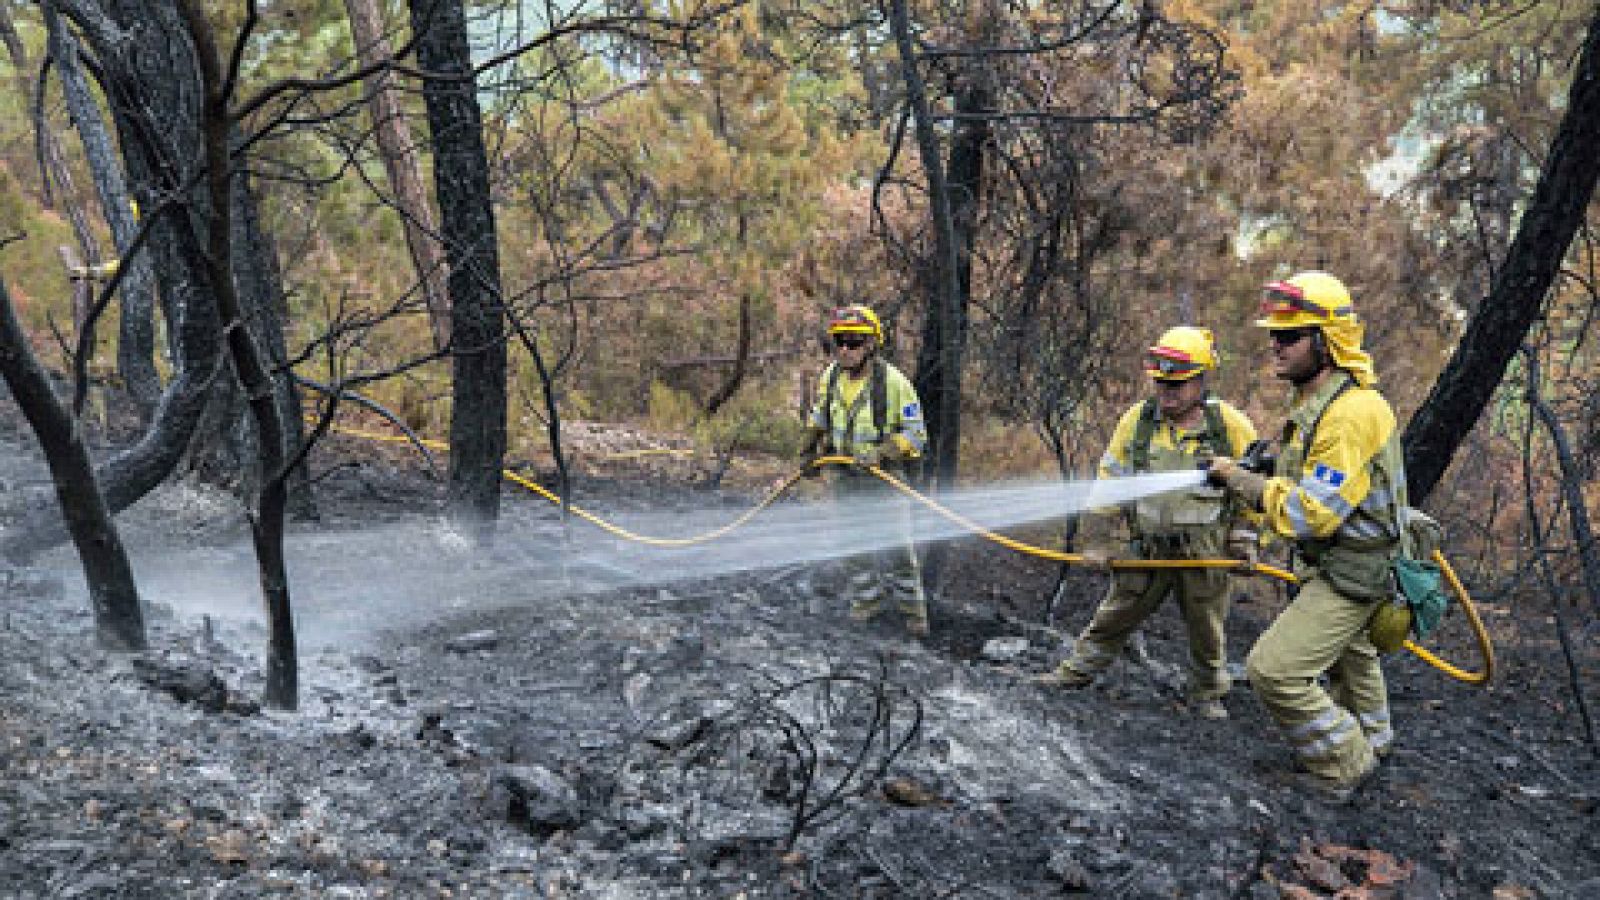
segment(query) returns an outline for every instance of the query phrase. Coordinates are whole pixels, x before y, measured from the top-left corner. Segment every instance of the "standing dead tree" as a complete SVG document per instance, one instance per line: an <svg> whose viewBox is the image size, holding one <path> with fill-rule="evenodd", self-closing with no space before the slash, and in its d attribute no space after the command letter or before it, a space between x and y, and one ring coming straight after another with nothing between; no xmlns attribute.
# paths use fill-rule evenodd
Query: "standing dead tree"
<svg viewBox="0 0 1600 900"><path fill-rule="evenodd" d="M1560 470L1560 499L1567 507L1574 541L1577 545L1585 581L1593 605L1600 597L1600 569L1579 480L1578 467L1560 421L1543 396L1539 386L1544 376L1537 351L1532 345L1523 348L1527 379L1525 398L1534 414L1528 417L1523 438L1523 468L1528 522L1537 558L1536 563L1549 594L1559 642L1567 665L1569 685L1588 741L1594 753L1600 757L1600 744L1584 691L1581 671L1564 608L1565 591L1553 572L1545 538L1542 534L1537 504L1538 493L1533 483L1534 464L1532 444L1535 420L1542 423L1548 431Z"/></svg>
<svg viewBox="0 0 1600 900"><path fill-rule="evenodd" d="M288 496L284 422L266 355L247 323L232 269L234 168L232 139L236 116L230 106L237 72L225 68L209 21L198 0L180 0L181 14L196 53L202 100L200 121L203 138L205 185L210 199L205 260L213 290L212 299L223 322L232 366L242 385L258 434L256 446L262 479L249 520L267 614L269 638L264 702L280 709L295 709L298 704L298 661L283 540ZM251 33L248 20L229 56L236 61Z"/></svg>
<svg viewBox="0 0 1600 900"><path fill-rule="evenodd" d="M45 451L60 506L84 571L101 645L116 651L144 651L147 642L138 593L126 551L99 489L81 429L54 392L49 377L33 355L4 283L0 278L0 377L5 381Z"/></svg>
<svg viewBox="0 0 1600 900"><path fill-rule="evenodd" d="M435 195L440 207L449 278L452 388L448 511L458 524L475 532L492 528L499 511L501 475L506 447L506 330L494 210L490 193L489 168L463 4L458 0L411 0L409 5L419 64L424 70L423 88L434 154Z"/></svg>
<svg viewBox="0 0 1600 900"><path fill-rule="evenodd" d="M1589 25L1573 74L1566 107L1507 255L1492 281L1491 291L1471 316L1464 335L1428 397L1408 423L1403 436L1411 500L1421 504L1442 478L1455 452L1479 418L1537 318L1600 181L1600 14L1599 10Z"/></svg>

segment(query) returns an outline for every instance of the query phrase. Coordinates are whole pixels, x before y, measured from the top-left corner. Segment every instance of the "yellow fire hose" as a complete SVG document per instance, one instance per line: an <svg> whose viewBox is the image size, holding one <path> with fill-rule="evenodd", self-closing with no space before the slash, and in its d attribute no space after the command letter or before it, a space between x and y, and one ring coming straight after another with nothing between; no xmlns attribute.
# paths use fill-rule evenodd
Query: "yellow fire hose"
<svg viewBox="0 0 1600 900"><path fill-rule="evenodd" d="M1485 685L1493 675L1495 659L1491 640L1474 603L1452 567L1440 552L1435 549L1433 558L1462 607L1477 641L1485 667L1479 672L1471 672L1454 665L1407 638L1403 646L1424 661L1450 677L1471 684ZM992 531L943 506L878 467L869 467L871 473L945 518L992 542L1027 555L1072 564L1082 564L1083 556L1031 545ZM1139 570L1182 568L1224 568L1244 573L1265 575L1292 584L1299 581L1290 571L1259 563L1242 564L1239 560L1215 559L1197 560L1112 560L1109 564L1112 569ZM815 464L847 465L855 463L851 457L822 457Z"/></svg>
<svg viewBox="0 0 1600 900"><path fill-rule="evenodd" d="M685 547L707 542L723 536L742 526L785 493L803 474L797 471L769 492L763 500L728 524L704 533L686 538L661 538L642 535L609 522L578 506L569 504L566 508L574 515L617 537L643 544L662 547ZM561 497L536 482L510 469L502 469L502 478L561 506ZM396 443L410 443L409 438L342 427L337 427L340 434L378 441ZM448 450L448 445L438 441L424 439L420 442L429 449ZM627 457L643 454L627 453L618 456Z"/></svg>
<svg viewBox="0 0 1600 900"><path fill-rule="evenodd" d="M1448 676L1470 684L1487 684L1494 671L1494 655L1491 640L1472 600L1447 560L1436 550L1433 557L1465 612L1484 661L1482 672L1472 672L1455 666L1408 639L1403 647ZM681 538L649 537L618 526L573 504L566 507L576 516L617 537L656 547L687 547L715 540L741 527L785 494L806 473L805 468L792 474L770 490L760 502L725 525L697 535ZM1033 545L992 531L946 507L875 465L866 469L876 477L946 519L994 543L1025 555L1070 564L1083 564L1083 556ZM1233 559L1197 559L1193 560L1111 560L1108 565L1114 570L1144 570L1186 568L1223 568L1243 573L1265 575L1293 585L1299 579L1284 569L1260 563L1245 564ZM505 479L560 506L562 498L536 482L508 468L501 471ZM409 442L408 438L340 427L343 434L385 442ZM822 456L809 463L812 467L857 465L853 456ZM432 449L448 449L446 444L425 439L421 443Z"/></svg>

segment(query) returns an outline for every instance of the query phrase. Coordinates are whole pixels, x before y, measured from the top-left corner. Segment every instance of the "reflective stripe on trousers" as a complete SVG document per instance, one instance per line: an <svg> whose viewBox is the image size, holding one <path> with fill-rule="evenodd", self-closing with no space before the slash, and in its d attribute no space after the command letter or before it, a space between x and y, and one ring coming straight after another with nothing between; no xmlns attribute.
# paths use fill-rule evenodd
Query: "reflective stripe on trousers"
<svg viewBox="0 0 1600 900"><path fill-rule="evenodd" d="M1247 658L1246 667L1254 690L1310 771L1339 780L1357 777L1373 765L1373 742L1393 740L1387 725L1387 692L1377 653L1365 634L1374 606L1343 598L1319 574L1305 583L1295 599L1262 635ZM1364 714L1376 726L1371 741L1361 718ZM1326 672L1332 688L1326 691L1317 680Z"/></svg>

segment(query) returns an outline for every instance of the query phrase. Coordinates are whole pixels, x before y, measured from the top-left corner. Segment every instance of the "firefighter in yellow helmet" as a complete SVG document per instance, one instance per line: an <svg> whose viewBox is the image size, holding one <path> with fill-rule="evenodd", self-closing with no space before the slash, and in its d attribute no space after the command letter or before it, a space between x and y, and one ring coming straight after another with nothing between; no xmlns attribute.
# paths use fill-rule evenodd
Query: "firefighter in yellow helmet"
<svg viewBox="0 0 1600 900"><path fill-rule="evenodd" d="M1367 626L1390 592L1390 561L1399 544L1406 485L1394 411L1374 386L1377 380L1371 359L1361 347L1364 329L1343 283L1327 273L1311 271L1266 285L1258 327L1269 330L1274 375L1293 384L1293 407L1279 439L1277 464L1268 476L1248 471L1231 459L1213 460L1209 477L1261 514L1267 529L1293 542L1296 574L1301 585L1292 602L1260 637L1246 660L1252 686L1308 771L1296 776L1304 788L1334 801L1347 801L1394 739L1385 681ZM1327 674L1329 689L1318 682Z"/></svg>
<svg viewBox="0 0 1600 900"><path fill-rule="evenodd" d="M864 305L848 305L832 311L827 330L833 360L819 378L816 403L809 417L810 435L804 452L808 466L817 455L843 455L855 458L857 467L828 467L842 539L864 543L867 550L845 560L846 588L852 620L867 621L879 615L886 599L893 600L904 617L907 631L918 638L929 634L929 617L913 537L909 500L867 470L874 465L903 478L923 453L927 438L918 397L907 376L881 356L884 331L876 312Z"/></svg>
<svg viewBox="0 0 1600 900"><path fill-rule="evenodd" d="M1257 435L1247 416L1209 391L1207 374L1217 368L1212 333L1205 329L1181 325L1168 330L1146 351L1145 368L1153 381L1154 395L1125 411L1099 464L1099 478L1108 479L1143 473L1194 469L1211 456L1237 457ZM1224 630L1230 599L1230 573L1222 569L1123 570L1114 575L1111 587L1065 661L1038 682L1082 688L1109 666L1140 625L1173 593L1186 625L1191 659L1185 693L1194 711L1205 718L1227 718L1221 700L1230 690ZM1247 563L1255 560L1256 532L1241 506L1228 502L1223 489L1204 485L1145 498L1119 506L1091 508L1080 523L1080 551L1088 564L1104 566L1112 557L1155 559L1209 559L1231 556Z"/></svg>

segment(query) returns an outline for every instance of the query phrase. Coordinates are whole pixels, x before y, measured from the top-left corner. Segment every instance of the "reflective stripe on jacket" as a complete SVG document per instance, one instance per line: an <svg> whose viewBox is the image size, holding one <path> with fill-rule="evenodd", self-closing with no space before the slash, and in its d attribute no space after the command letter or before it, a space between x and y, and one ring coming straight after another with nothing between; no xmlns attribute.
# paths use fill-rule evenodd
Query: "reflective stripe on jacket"
<svg viewBox="0 0 1600 900"><path fill-rule="evenodd" d="M1341 370L1310 394L1300 398L1285 426L1276 474L1267 481L1263 496L1264 518L1270 530L1295 540L1302 554L1314 564L1329 551L1388 557L1399 541L1397 508L1403 501L1404 472L1395 416L1387 400L1375 390L1358 386Z"/></svg>

